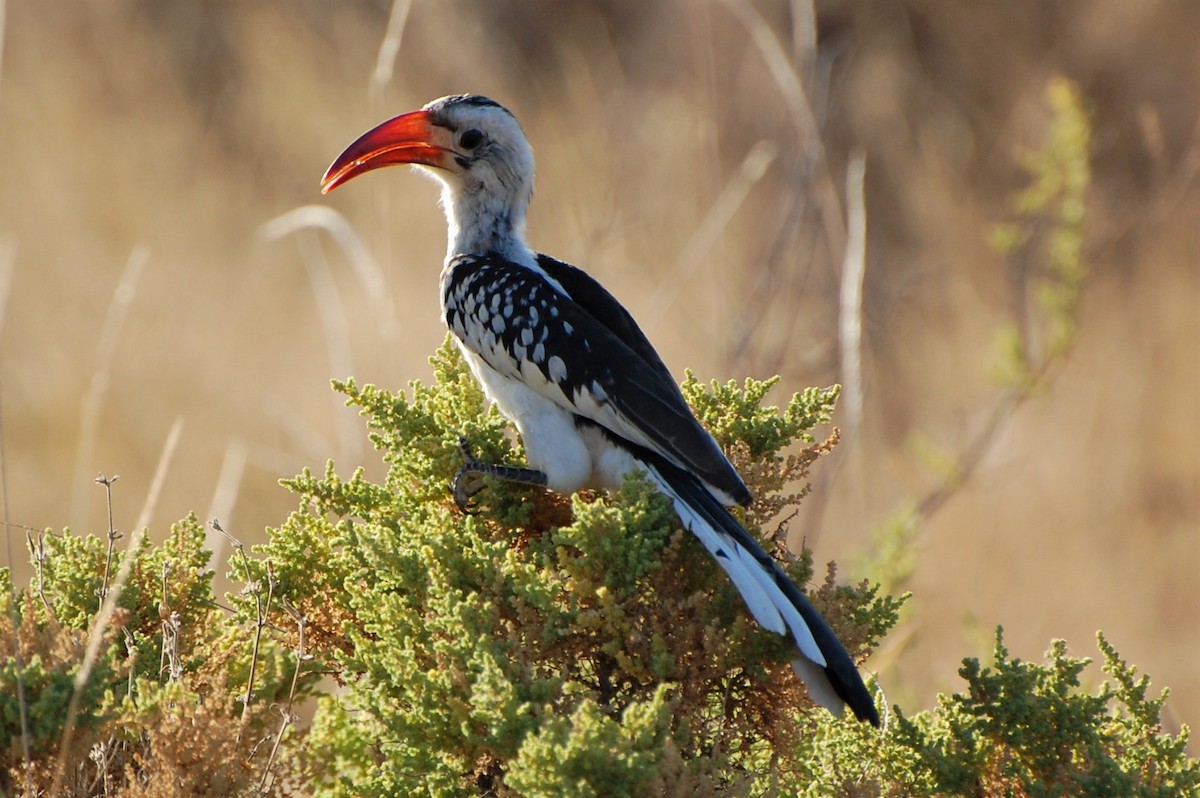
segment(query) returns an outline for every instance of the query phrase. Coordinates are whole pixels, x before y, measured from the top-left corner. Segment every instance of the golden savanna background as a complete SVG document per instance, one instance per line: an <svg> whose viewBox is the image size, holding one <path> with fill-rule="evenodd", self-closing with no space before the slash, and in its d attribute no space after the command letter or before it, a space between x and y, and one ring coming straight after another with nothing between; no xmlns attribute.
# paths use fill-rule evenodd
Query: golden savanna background
<svg viewBox="0 0 1200 798"><path fill-rule="evenodd" d="M324 198L317 183L331 159L370 125L447 93L489 94L519 116L538 155L539 179L528 231L535 247L585 266L631 308L678 377L689 367L705 380L783 375L778 402L804 386L854 382L842 354L861 354L861 422L843 396L839 450L816 466L813 494L790 526L791 542L841 564L841 579L881 578L876 533L938 488L957 457L976 466L904 539L917 564L900 586L915 594L908 618L868 666L906 711L930 706L937 689L957 689L960 658L986 654L999 623L1015 656L1038 659L1054 637L1091 656L1097 628L1172 696L1165 715L1172 726L1200 721L1200 131L1200 4L1179 0L955 2L951 0L727 0L256 2L8 0L0 65L0 381L9 544L19 580L26 578L25 528L105 533L109 524L97 473L122 477L113 487L114 525L127 534L146 508L152 535L192 510L251 543L284 519L295 500L276 483L305 467L382 470L356 417L328 387L334 377L398 388L431 375L425 359L443 339L435 292L446 232L431 183L400 169L374 173ZM1091 124L1084 283L1074 346L1026 402L1008 406L1009 389L995 379L998 334L1038 312L1026 289L1037 268L989 245L995 225L1012 219L1011 195L1027 182L1017 154L1043 147L1054 125L1046 90L1064 78L1077 87ZM861 314L840 310L848 227L866 209ZM160 495L145 507L162 453L169 454ZM864 202L856 202L856 153L865 165Z"/></svg>

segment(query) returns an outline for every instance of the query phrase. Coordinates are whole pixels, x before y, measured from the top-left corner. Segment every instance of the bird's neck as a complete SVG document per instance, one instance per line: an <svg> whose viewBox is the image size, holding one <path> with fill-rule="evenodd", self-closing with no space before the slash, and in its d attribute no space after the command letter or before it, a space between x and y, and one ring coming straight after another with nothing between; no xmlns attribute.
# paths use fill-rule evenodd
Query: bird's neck
<svg viewBox="0 0 1200 798"><path fill-rule="evenodd" d="M529 259L531 251L525 241L525 218L529 197L499 197L487 192L454 191L449 185L443 193L442 202L446 215L448 227L447 261L459 254L480 255L495 253L515 262L524 262Z"/></svg>

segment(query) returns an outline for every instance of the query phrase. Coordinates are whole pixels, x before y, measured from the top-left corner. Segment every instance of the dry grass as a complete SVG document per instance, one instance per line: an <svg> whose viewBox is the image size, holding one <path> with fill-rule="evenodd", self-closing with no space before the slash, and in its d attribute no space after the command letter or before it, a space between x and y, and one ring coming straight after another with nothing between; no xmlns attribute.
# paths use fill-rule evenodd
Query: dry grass
<svg viewBox="0 0 1200 798"><path fill-rule="evenodd" d="M445 235L431 186L398 170L371 176L324 202L316 184L329 159L370 124L442 94L470 89L496 97L519 114L539 155L540 182L530 224L535 246L586 265L632 307L677 372L690 365L701 378L784 375L786 389L838 381L839 284L846 240L840 196L851 151L866 154L866 261L861 309L862 428L841 446L858 464L821 483L798 530L822 559L848 559L885 518L932 483L907 446L917 432L949 451L963 445L986 419L997 391L986 375L995 330L1015 313L1005 262L985 242L1017 180L1013 149L1037 144L1047 122L1041 92L1055 73L1076 79L1094 107L1095 183L1089 208L1093 278L1085 293L1079 346L1050 390L1014 416L971 482L930 521L915 579L919 625L885 676L892 698L913 709L953 682L960 656L987 650L973 630L1004 622L1014 655L1038 656L1053 636L1084 645L1100 627L1130 660L1173 689L1173 720L1200 722L1200 685L1193 662L1200 645L1200 406L1200 270L1196 269L1200 6L1163 0L1044 4L1027 1L968 8L930 1L817 4L818 46L812 75L782 69L809 57L802 25L794 36L786 5L748 2L609 4L427 2L367 3L146 4L125 2L13 4L6 8L0 106L0 259L13 262L0 342L8 505L12 523L105 532L103 493L89 484L97 472L122 474L115 526L128 533L175 419L187 421L150 522L152 530L211 504L240 531L278 523L293 502L275 480L333 457L346 469L371 460L356 419L327 388L331 376L395 386L430 373L424 359L442 339L434 291ZM270 241L282 215L316 201L337 211L316 218L342 245L308 228Z"/></svg>

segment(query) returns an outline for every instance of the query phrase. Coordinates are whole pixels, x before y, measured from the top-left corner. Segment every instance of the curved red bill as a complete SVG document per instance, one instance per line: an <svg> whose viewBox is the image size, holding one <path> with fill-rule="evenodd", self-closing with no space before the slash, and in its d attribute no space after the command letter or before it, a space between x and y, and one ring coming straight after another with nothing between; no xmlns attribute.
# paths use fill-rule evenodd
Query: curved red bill
<svg viewBox="0 0 1200 798"><path fill-rule="evenodd" d="M326 193L355 177L371 170L394 164L420 164L439 166L448 151L432 143L435 129L426 110L406 113L384 122L364 134L344 150L331 164L321 181L321 192Z"/></svg>

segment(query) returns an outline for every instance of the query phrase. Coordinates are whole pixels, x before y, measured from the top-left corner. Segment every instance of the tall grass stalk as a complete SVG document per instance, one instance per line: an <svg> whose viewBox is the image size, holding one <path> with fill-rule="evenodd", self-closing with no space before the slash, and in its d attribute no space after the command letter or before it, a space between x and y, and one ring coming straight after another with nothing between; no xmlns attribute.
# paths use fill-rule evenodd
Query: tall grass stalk
<svg viewBox="0 0 1200 798"><path fill-rule="evenodd" d="M243 441L235 440L228 443L209 509L204 517L210 519L229 518L236 504L248 457L248 448ZM206 547L212 554L212 563L223 563L226 536L218 534L210 534L215 531L209 524L209 532L206 536Z"/></svg>
<svg viewBox="0 0 1200 798"><path fill-rule="evenodd" d="M681 252L672 271L664 276L649 306L657 310L646 325L650 334L666 317L665 311L676 301L681 286L692 283L705 258L734 215L777 157L777 148L771 142L761 141L752 147L745 157L737 172L725 186Z"/></svg>
<svg viewBox="0 0 1200 798"><path fill-rule="evenodd" d="M135 531L148 527L159 500L169 468L173 460L184 428L185 422L183 416L177 416L165 440L155 472L145 499L134 526Z"/></svg>
<svg viewBox="0 0 1200 798"><path fill-rule="evenodd" d="M396 336L398 329L383 270L364 242L344 216L332 208L320 205L305 205L282 214L262 225L259 233L268 240L275 241L308 229L325 231L344 254L374 313L380 334L390 341Z"/></svg>
<svg viewBox="0 0 1200 798"><path fill-rule="evenodd" d="M87 484L87 473L93 471L99 428L100 412L111 381L111 370L123 328L136 293L138 285L150 260L150 249L139 243L131 253L111 297L97 343L97 365L81 404L79 438L73 482L70 519L73 525L79 524L83 511L83 485Z"/></svg>
<svg viewBox="0 0 1200 798"><path fill-rule="evenodd" d="M844 216L836 187L830 177L830 172L825 156L825 148L814 107L806 87L812 81L798 70L769 24L748 0L720 0L730 10L750 35L770 73L799 133L800 162L803 173L811 183L811 189L821 217L822 227L831 253L843 252L845 231Z"/></svg>
<svg viewBox="0 0 1200 798"><path fill-rule="evenodd" d="M350 341L348 316L333 277L333 270L317 239L304 233L312 229L325 231L344 253L362 289L372 304L381 337L386 343L394 340L398 330L382 269L345 218L331 208L316 205L298 207L266 223L260 229L261 234L270 241L294 235L318 311L332 372L344 375L354 373L353 348ZM340 401L334 398L339 450L346 459L356 459L362 455L357 420L344 413Z"/></svg>
<svg viewBox="0 0 1200 798"><path fill-rule="evenodd" d="M17 247L15 242L5 240L0 242L0 333L3 333L5 314L15 269ZM2 42L2 13L0 13L0 42ZM4 1L0 0L0 10Z"/></svg>
<svg viewBox="0 0 1200 798"><path fill-rule="evenodd" d="M862 373L862 336L863 288L866 270L866 242L867 222L864 192L866 167L865 158L861 151L855 151L848 164L846 181L847 241L843 262L839 303L839 331L842 393L841 398L846 430L850 433L851 441L856 440L862 418L864 397Z"/></svg>
<svg viewBox="0 0 1200 798"><path fill-rule="evenodd" d="M399 53L404 32L412 5L412 0L394 0L384 38L381 43L375 66L368 87L368 97L373 109L378 110L382 103L385 90L394 78L396 59Z"/></svg>

